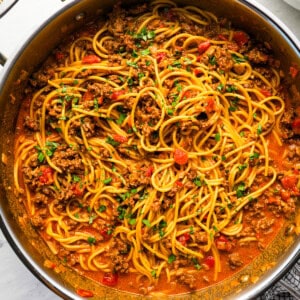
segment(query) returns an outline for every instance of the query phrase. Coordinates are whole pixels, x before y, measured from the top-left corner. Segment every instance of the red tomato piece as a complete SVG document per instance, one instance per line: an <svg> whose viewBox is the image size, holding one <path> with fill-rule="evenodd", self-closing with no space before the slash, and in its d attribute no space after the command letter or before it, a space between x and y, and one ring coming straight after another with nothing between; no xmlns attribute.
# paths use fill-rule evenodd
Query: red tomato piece
<svg viewBox="0 0 300 300"><path fill-rule="evenodd" d="M39 182L43 184L52 184L54 182L53 173L54 175L54 170L50 167L43 167L41 171L42 173L40 177L39 178Z"/></svg>
<svg viewBox="0 0 300 300"><path fill-rule="evenodd" d="M94 94L89 91L86 91L83 95L82 100L85 101L92 101L94 98Z"/></svg>
<svg viewBox="0 0 300 300"><path fill-rule="evenodd" d="M158 52L156 55L156 59L158 63L159 63L166 58L166 53L164 52Z"/></svg>
<svg viewBox="0 0 300 300"><path fill-rule="evenodd" d="M241 31L235 31L233 35L233 39L240 47L244 45L249 41L249 37L248 36L245 32Z"/></svg>
<svg viewBox="0 0 300 300"><path fill-rule="evenodd" d="M208 97L206 103L208 104L205 106L205 110L209 113L215 111L215 102L214 98L210 97Z"/></svg>
<svg viewBox="0 0 300 300"><path fill-rule="evenodd" d="M285 201L288 201L286 200L290 199L291 193L289 191L281 190L280 193L281 198Z"/></svg>
<svg viewBox="0 0 300 300"><path fill-rule="evenodd" d="M65 56L64 55L62 52L59 51L55 53L55 57L57 61L59 61L63 60Z"/></svg>
<svg viewBox="0 0 300 300"><path fill-rule="evenodd" d="M290 67L289 71L291 76L293 77L291 78L294 78L298 75L299 71L299 69L298 68L294 66L290 66Z"/></svg>
<svg viewBox="0 0 300 300"><path fill-rule="evenodd" d="M78 182L76 183L74 183L71 188L71 189L76 197L77 195L78 197L83 195L85 188L85 187L82 183Z"/></svg>
<svg viewBox="0 0 300 300"><path fill-rule="evenodd" d="M151 166L145 171L145 176L147 177L151 177L153 173L154 169L154 168L155 167Z"/></svg>
<svg viewBox="0 0 300 300"><path fill-rule="evenodd" d="M203 263L209 267L209 268L213 268L215 264L215 260L213 256L208 256L204 259Z"/></svg>
<svg viewBox="0 0 300 300"><path fill-rule="evenodd" d="M224 34L219 34L218 37L219 40L224 41L228 41L228 36L222 35Z"/></svg>
<svg viewBox="0 0 300 300"><path fill-rule="evenodd" d="M188 89L188 91L185 91L182 96L182 99L186 99L191 97L191 93Z"/></svg>
<svg viewBox="0 0 300 300"><path fill-rule="evenodd" d="M297 177L294 175L288 175L286 176L281 179L281 183L285 190L286 189L292 189L296 188L296 185L298 181Z"/></svg>
<svg viewBox="0 0 300 300"><path fill-rule="evenodd" d="M176 185L179 187L183 187L183 183L180 181L176 181L175 184Z"/></svg>
<svg viewBox="0 0 300 300"><path fill-rule="evenodd" d="M89 298L94 296L93 292L92 292L88 290L80 289L80 288L76 290L76 293L81 297L85 298Z"/></svg>
<svg viewBox="0 0 300 300"><path fill-rule="evenodd" d="M196 77L197 76L203 74L202 70L198 69L194 69L194 73Z"/></svg>
<svg viewBox="0 0 300 300"><path fill-rule="evenodd" d="M105 273L103 277L102 282L103 284L109 286L113 286L117 285L118 281L118 274L116 273Z"/></svg>
<svg viewBox="0 0 300 300"><path fill-rule="evenodd" d="M127 136L122 136L117 134L113 134L112 136L115 141L121 143L126 143L128 140Z"/></svg>
<svg viewBox="0 0 300 300"><path fill-rule="evenodd" d="M175 149L174 154L174 159L177 164L182 165L186 164L188 161L188 156L187 152L186 152L183 150L179 149Z"/></svg>
<svg viewBox="0 0 300 300"><path fill-rule="evenodd" d="M300 127L300 118L296 118L292 123L293 124L291 124L293 129L299 129Z"/></svg>
<svg viewBox="0 0 300 300"><path fill-rule="evenodd" d="M97 55L93 55L93 54L91 55L87 55L82 58L82 63L85 64L92 64L101 62L100 56L99 58Z"/></svg>
<svg viewBox="0 0 300 300"><path fill-rule="evenodd" d="M208 41L207 41L200 43L198 46L198 50L199 54L202 54L208 50L211 45L212 44Z"/></svg>
<svg viewBox="0 0 300 300"><path fill-rule="evenodd" d="M124 90L120 90L118 91L114 91L111 95L111 100L115 101L118 100L119 97L125 94L125 91Z"/></svg>
<svg viewBox="0 0 300 300"><path fill-rule="evenodd" d="M221 235L220 237L216 238L215 242L217 249L221 250L228 251L232 250L232 245L229 241L225 236Z"/></svg>
<svg viewBox="0 0 300 300"><path fill-rule="evenodd" d="M190 235L189 233L185 233L183 234L178 237L177 238L178 242L179 242L184 246L186 246L188 241L190 240Z"/></svg>
<svg viewBox="0 0 300 300"><path fill-rule="evenodd" d="M261 89L260 91L265 97L269 97L272 96L271 92L270 91L265 89Z"/></svg>
<svg viewBox="0 0 300 300"><path fill-rule="evenodd" d="M108 228L104 229L102 229L101 228L100 233L106 242L108 240L111 238L111 234L108 233Z"/></svg>

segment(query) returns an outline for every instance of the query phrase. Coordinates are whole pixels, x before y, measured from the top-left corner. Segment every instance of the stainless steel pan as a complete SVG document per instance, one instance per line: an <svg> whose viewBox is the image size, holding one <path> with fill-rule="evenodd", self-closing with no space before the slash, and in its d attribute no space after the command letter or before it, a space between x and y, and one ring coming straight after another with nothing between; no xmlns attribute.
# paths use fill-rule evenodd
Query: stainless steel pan
<svg viewBox="0 0 300 300"><path fill-rule="evenodd" d="M12 152L16 120L21 99L21 91L31 73L37 69L52 49L62 41L65 36L95 17L100 18L110 10L115 1L103 0L77 0L66 6L43 23L20 47L6 62L0 78L0 151L2 159L0 165L0 217L1 228L12 247L25 265L43 282L60 296L66 299L79 299L75 292L77 286L95 291L98 299L144 299L144 297L119 292L82 278L71 270L57 274L43 266L44 258L48 256L55 260L49 251L29 224L20 224L18 217L23 213L23 209L15 200L13 189L13 156ZM286 236L287 228L283 228L282 232L270 247L262 255L249 266L230 279L196 293L171 297L173 299L217 299L221 298L240 299L253 299L281 278L300 256L300 238L293 235ZM188 4L192 4L226 17L233 21L234 26L242 28L257 38L271 44L275 50L276 56L280 59L284 71L288 74L289 66L293 63L300 65L300 43L288 29L276 18L270 12L265 12L261 6L252 0L247 1L239 0L183 0L178 2ZM294 82L287 75L286 82L297 88L292 88L294 101L300 101L299 97L295 91L300 89L300 77ZM248 280L243 280L244 275L250 275ZM134 1L126 0L128 5Z"/></svg>

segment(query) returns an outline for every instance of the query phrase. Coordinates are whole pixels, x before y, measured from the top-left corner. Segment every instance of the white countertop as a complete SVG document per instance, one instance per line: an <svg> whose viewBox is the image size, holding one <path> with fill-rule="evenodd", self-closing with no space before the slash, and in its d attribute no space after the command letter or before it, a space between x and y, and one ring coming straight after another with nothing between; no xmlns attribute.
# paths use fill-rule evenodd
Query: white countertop
<svg viewBox="0 0 300 300"><path fill-rule="evenodd" d="M28 271L28 270L20 261L0 231L0 299L11 300L24 300L28 299L33 300L57 300L61 299L46 287ZM7 57L11 54L17 46L20 41L25 38L39 21L45 19L59 8L71 1L49 0L19 0L9 13L0 20L0 49ZM257 0L255 1L265 6L287 26L294 34L300 40L300 11L293 8L281 0ZM27 9L31 7L35 9Z"/></svg>

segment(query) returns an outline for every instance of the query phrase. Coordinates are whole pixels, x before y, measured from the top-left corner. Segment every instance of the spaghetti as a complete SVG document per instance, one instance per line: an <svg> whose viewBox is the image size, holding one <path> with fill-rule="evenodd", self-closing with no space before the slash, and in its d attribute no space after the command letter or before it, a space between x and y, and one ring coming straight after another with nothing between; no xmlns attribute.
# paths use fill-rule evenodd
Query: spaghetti
<svg viewBox="0 0 300 300"><path fill-rule="evenodd" d="M244 263L230 258L230 253L241 248L239 244L257 245L262 228L250 231L249 210L265 200L277 184L283 189L277 174L285 168L274 162L275 155L268 149L281 149L283 133L280 123L286 105L279 91L281 77L278 70L269 64L270 57L266 49L257 47L245 32L223 25L213 14L192 6L180 7L168 0L159 0L133 8L127 12L118 6L106 22L89 25L66 47L55 50L53 61L31 80L38 87L29 98L29 108L20 114L21 130L15 145L15 186L22 199L32 223L40 232L54 254L65 259L67 264L93 278L94 274L103 274L102 283L122 287L121 278L137 281L146 294L163 281L166 293L176 293L171 282L181 283L189 289L199 288L196 278L210 273L204 285L220 280L220 271L229 265L222 257L229 259L231 268L238 268ZM284 202L280 196L274 195L276 206L294 211L293 200L299 189L295 188L290 194L290 203Z"/></svg>

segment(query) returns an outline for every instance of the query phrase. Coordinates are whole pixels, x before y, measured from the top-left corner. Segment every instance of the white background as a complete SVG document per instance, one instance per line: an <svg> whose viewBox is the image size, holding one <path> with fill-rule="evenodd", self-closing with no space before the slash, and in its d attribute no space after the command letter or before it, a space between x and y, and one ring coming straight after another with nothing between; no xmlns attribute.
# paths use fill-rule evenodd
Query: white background
<svg viewBox="0 0 300 300"><path fill-rule="evenodd" d="M0 52L7 56L11 55L18 46L30 33L37 25L60 8L72 1L70 0L65 1L57 0L19 0L17 4L13 7L9 13L0 19ZM12 250L0 231L0 299L11 300L57 300L61 299L46 287L28 271L26 267L22 265L19 259ZM282 21L295 35L300 40L300 11L293 8L281 0L255 0L264 6ZM6 2L3 0L2 4Z"/></svg>

